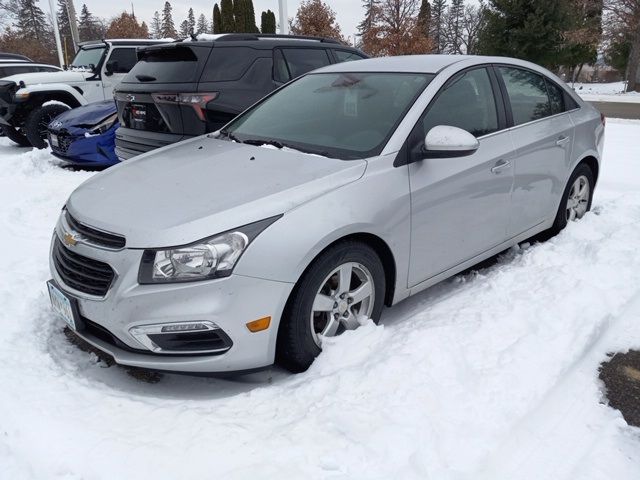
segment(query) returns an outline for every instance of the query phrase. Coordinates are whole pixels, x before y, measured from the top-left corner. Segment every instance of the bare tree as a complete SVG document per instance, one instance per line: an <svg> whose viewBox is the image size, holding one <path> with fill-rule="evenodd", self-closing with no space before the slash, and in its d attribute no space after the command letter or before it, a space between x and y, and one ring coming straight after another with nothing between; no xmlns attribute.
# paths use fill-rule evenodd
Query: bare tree
<svg viewBox="0 0 640 480"><path fill-rule="evenodd" d="M485 17L484 12L485 5L481 0L479 5L465 5L462 27L462 43L463 49L466 54L476 54L477 50L479 34Z"/></svg>
<svg viewBox="0 0 640 480"><path fill-rule="evenodd" d="M368 53L375 56L404 55L427 53L431 50L432 46L421 25L418 15L421 4L421 0L380 0L379 4L376 9L372 26L362 37L363 48Z"/></svg>
<svg viewBox="0 0 640 480"><path fill-rule="evenodd" d="M604 7L607 17L606 26L610 28L614 25L617 31L622 33L630 45L630 50L627 65L627 91L640 91L640 0L605 0Z"/></svg>
<svg viewBox="0 0 640 480"><path fill-rule="evenodd" d="M457 54L462 54L463 40L464 0L452 0L451 5L447 8L444 21L444 28L443 32L445 40L444 53Z"/></svg>

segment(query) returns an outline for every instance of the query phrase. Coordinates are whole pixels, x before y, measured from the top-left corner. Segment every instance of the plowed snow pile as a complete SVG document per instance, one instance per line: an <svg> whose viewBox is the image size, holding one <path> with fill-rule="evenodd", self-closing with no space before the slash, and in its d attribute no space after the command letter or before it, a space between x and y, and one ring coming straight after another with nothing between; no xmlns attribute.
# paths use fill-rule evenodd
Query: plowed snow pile
<svg viewBox="0 0 640 480"><path fill-rule="evenodd" d="M0 479L8 479L292 479L315 478L372 479L640 479L640 431L627 426L619 413L604 405L596 370L608 351L640 346L640 122L609 121L603 169L592 212L551 241L508 252L494 266L443 283L385 312L381 326L371 324L333 340L308 372L294 377L276 369L233 380L204 379L167 375L155 384L144 383L82 351L65 340L61 322L50 314L45 282L48 278L48 248L54 223L69 192L92 173L66 171L56 167L47 151L23 151L0 138L0 428Z"/></svg>

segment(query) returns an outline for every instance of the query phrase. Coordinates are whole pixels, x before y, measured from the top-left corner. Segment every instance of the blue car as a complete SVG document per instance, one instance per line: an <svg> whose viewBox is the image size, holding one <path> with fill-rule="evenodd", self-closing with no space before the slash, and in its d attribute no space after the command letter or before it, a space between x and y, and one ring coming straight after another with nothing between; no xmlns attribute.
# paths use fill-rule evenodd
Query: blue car
<svg viewBox="0 0 640 480"><path fill-rule="evenodd" d="M48 126L48 142L54 155L69 165L91 167L107 167L120 162L115 154L115 131L119 126L116 105L113 100L93 103L69 110L56 117Z"/></svg>

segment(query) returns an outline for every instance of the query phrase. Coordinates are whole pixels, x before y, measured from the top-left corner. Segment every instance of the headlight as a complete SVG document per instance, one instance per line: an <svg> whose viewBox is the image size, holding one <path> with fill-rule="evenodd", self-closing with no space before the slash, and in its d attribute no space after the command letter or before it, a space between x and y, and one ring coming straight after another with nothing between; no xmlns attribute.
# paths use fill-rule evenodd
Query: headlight
<svg viewBox="0 0 640 480"><path fill-rule="evenodd" d="M273 217L232 230L200 241L189 245L167 249L145 250L138 277L139 284L168 283L196 281L229 276L232 272L238 260L251 242L259 234L283 215Z"/></svg>
<svg viewBox="0 0 640 480"><path fill-rule="evenodd" d="M114 113L103 120L98 124L90 129L91 134L101 134L105 133L108 129L112 127L117 120L117 113Z"/></svg>

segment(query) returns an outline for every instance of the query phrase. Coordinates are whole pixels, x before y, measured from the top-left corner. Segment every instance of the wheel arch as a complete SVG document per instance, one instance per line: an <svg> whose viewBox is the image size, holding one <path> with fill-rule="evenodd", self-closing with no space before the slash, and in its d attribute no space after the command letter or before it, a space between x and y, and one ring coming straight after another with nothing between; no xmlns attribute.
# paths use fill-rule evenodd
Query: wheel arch
<svg viewBox="0 0 640 480"><path fill-rule="evenodd" d="M586 164L591 170L594 176L594 184L598 184L597 183L599 176L600 170L600 166L598 161L595 156L591 155L587 155L581 159L576 165L573 170L582 164Z"/></svg>
<svg viewBox="0 0 640 480"><path fill-rule="evenodd" d="M75 108L81 106L82 104L76 97L75 95L70 92L62 90L54 90L56 91L38 92L33 93L29 102L35 105L42 105L47 102L51 101L55 101L63 103L71 108Z"/></svg>

